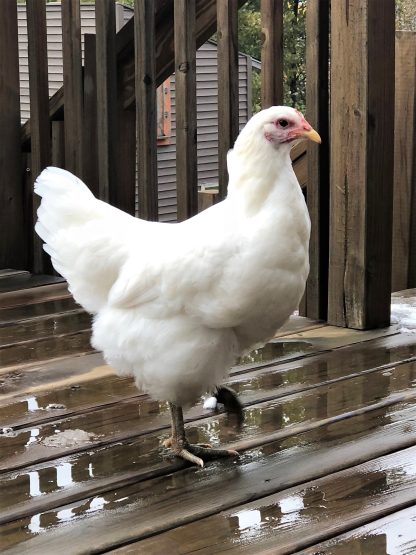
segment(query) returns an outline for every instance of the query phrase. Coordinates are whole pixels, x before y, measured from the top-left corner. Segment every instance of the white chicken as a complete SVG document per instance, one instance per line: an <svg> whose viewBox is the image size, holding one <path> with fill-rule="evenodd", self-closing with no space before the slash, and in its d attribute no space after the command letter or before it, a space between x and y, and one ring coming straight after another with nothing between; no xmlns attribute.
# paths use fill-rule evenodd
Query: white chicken
<svg viewBox="0 0 416 555"><path fill-rule="evenodd" d="M120 374L133 374L138 387L156 399L169 401L172 419L172 436L166 443L176 455L201 466L204 460L217 456L236 455L234 451L189 444L185 436L182 408L193 404L199 396L221 383L230 367L242 353L269 340L297 307L303 293L309 269L308 252L310 221L302 192L292 168L290 150L294 141L304 137L320 143L319 135L306 121L300 112L288 107L272 107L254 115L241 132L228 156L229 185L226 199L188 220L177 224L148 222L133 217L97 199L78 178L61 169L48 168L37 178L35 192L42 197L36 229L56 269L67 281L75 300L94 316L92 342L95 348L102 351L108 363Z"/></svg>

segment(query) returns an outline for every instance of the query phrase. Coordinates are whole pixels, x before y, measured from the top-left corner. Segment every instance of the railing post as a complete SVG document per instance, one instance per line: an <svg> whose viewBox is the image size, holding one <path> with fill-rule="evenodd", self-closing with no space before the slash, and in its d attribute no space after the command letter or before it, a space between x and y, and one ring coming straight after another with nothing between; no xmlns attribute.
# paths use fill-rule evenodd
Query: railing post
<svg viewBox="0 0 416 555"><path fill-rule="evenodd" d="M227 167L227 153L232 148L239 131L238 80L238 0L217 0L217 30L218 52L218 144L219 152L218 156L219 170L219 198L224 199L227 193L228 176Z"/></svg>
<svg viewBox="0 0 416 555"><path fill-rule="evenodd" d="M46 4L37 0L27 0L26 6L27 12L28 52L30 100L31 135L31 181L33 186L36 179L43 169L51 163L51 134L49 116L49 97L47 43L46 12ZM36 212L41 200L33 192L33 187L30 193L32 208L30 231L31 243L31 267L34 273L40 273L52 270L50 260L44 253L41 240L32 229L37 217Z"/></svg>
<svg viewBox="0 0 416 555"><path fill-rule="evenodd" d="M155 28L154 3L146 0L135 0L135 14L134 18L135 30L135 79L137 146L138 168L139 202L139 216L145 219L157 221L158 217L157 151L156 77L155 58Z"/></svg>
<svg viewBox="0 0 416 555"><path fill-rule="evenodd" d="M331 3L331 157L330 180L331 184L329 290L328 320L331 324L361 329L386 326L390 321L392 216L394 129L394 39L395 11L394 0L336 0Z"/></svg>
<svg viewBox="0 0 416 555"><path fill-rule="evenodd" d="M306 291L304 316L314 319L327 320L328 288L329 224L329 80L328 76L329 66L329 0L308 0L306 11L306 113L307 119L314 128L318 130L322 140L322 145L309 142L307 146L307 201L311 222L310 255L310 271Z"/></svg>
<svg viewBox="0 0 416 555"><path fill-rule="evenodd" d="M174 6L175 52L176 129L176 171L177 193L177 217L178 221L184 220L198 213L197 164L197 128L196 105L196 51L195 28L195 0L175 0Z"/></svg>
<svg viewBox="0 0 416 555"><path fill-rule="evenodd" d="M98 154L99 198L108 202L112 200L112 191L116 186L115 162L117 122L116 118L117 76L115 43L116 35L115 0L101 0L95 4L96 16L96 76L97 98L97 126Z"/></svg>
<svg viewBox="0 0 416 555"><path fill-rule="evenodd" d="M24 202L22 193L21 148L20 130L21 126L20 115L19 67L18 46L17 8L16 0L1 0L0 5L0 130L1 135L0 160L0 268L6 268L25 269L27 258L27 242L25 237L23 209Z"/></svg>
<svg viewBox="0 0 416 555"><path fill-rule="evenodd" d="M283 0L261 0L261 16L262 38L261 61L261 102L262 108L283 104Z"/></svg>
<svg viewBox="0 0 416 555"><path fill-rule="evenodd" d="M98 116L97 103L97 70L96 47L96 34L84 34L84 88L83 86L84 99L83 145L88 145L88 155L83 157L83 179L94 195L100 198L99 177L98 146L98 129L97 120Z"/></svg>
<svg viewBox="0 0 416 555"><path fill-rule="evenodd" d="M78 176L82 176L82 129L83 107L82 73L81 42L80 0L63 0L61 5L62 15L62 35L63 57L64 87L65 121L65 161L66 169L74 173Z"/></svg>

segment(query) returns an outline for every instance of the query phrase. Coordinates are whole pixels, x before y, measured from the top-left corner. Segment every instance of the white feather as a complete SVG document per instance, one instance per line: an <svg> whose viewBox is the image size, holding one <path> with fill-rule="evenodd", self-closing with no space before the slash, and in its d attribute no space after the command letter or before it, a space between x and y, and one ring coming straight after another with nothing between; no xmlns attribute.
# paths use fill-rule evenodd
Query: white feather
<svg viewBox="0 0 416 555"><path fill-rule="evenodd" d="M42 198L36 230L45 242L55 267L67 280L75 299L94 315L92 343L118 372L133 374L139 387L156 397L186 406L221 382L238 355L255 345L266 342L297 307L303 293L308 270L308 247L310 223L302 193L292 169L287 144L277 150L265 143L261 131L266 112L260 112L244 129L228 159L230 180L228 196L223 202L180 224L151 223L134 218L96 199L81 181L66 171L48 167L38 178L35 190Z"/></svg>

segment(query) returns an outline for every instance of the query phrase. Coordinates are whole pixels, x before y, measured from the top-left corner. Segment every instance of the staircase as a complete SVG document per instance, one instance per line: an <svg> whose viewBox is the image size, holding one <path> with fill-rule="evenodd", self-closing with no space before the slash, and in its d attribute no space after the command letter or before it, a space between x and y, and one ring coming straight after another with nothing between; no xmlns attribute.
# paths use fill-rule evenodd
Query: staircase
<svg viewBox="0 0 416 555"><path fill-rule="evenodd" d="M51 359L91 352L90 338L91 317L73 299L68 291L66 282L58 277L37 275L33 276L27 272L3 271L0 277L0 358L3 371L16 366L20 367Z"/></svg>

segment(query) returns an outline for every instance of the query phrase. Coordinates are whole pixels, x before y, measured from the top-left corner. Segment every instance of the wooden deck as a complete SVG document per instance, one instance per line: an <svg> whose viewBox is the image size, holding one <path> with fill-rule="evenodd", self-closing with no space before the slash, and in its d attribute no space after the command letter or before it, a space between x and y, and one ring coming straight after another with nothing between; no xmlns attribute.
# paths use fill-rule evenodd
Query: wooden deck
<svg viewBox="0 0 416 555"><path fill-rule="evenodd" d="M246 359L232 370L229 382L239 393L245 408L245 424L239 433L227 426L224 415L205 412L200 403L186 414L190 439L230 445L241 452L240 460L213 462L200 470L170 458L160 445L169 432L169 416L166 404L156 402L137 391L130 378L118 378L88 346L89 318L74 304L63 283L49 283L48 278L26 283L30 288L17 291L9 274L0 276L0 350L1 357L0 384L1 457L0 536L1 553L37 555L94 553L153 554L214 554L221 553L337 555L368 554L416 554L416 334L399 333L396 327L368 332L345 330L303 318L293 318L275 341ZM19 275L19 289L25 276Z"/></svg>

